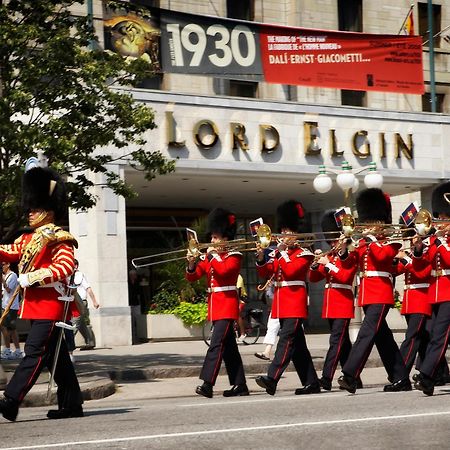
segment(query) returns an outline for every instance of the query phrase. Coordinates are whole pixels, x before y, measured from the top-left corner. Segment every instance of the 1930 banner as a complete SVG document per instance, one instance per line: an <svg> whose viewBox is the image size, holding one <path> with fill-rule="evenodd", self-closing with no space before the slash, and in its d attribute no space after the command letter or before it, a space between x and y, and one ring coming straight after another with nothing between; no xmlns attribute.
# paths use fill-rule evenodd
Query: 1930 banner
<svg viewBox="0 0 450 450"><path fill-rule="evenodd" d="M424 90L422 60L422 42L420 36L381 35L286 27L197 15L146 7L140 0L131 3L141 5L131 13L129 4L122 10L105 10L105 47L118 52L127 57L144 57L153 62L155 70L170 73L201 74L219 77L259 80L274 83L370 91L381 91L414 94L422 94Z"/></svg>

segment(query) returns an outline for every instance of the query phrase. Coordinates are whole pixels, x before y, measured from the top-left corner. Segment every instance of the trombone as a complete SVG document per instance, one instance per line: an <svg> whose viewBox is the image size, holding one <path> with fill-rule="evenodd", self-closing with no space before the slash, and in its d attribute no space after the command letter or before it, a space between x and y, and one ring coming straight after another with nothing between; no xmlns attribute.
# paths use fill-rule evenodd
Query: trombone
<svg viewBox="0 0 450 450"><path fill-rule="evenodd" d="M248 245L254 245L256 241L247 241L241 238L233 240L214 243L200 243L194 239L189 240L187 248L164 252L149 255L132 259L132 265L137 269L174 261L186 259L185 253L189 251L193 256L198 257L201 255L202 251L210 247L219 248L225 248L229 250L240 251L255 251L256 247L247 248ZM270 229L267 225L263 224L258 228L257 235L257 240L262 248L267 248L270 244ZM174 255L173 258L165 259L169 255ZM183 257L175 255L184 253Z"/></svg>

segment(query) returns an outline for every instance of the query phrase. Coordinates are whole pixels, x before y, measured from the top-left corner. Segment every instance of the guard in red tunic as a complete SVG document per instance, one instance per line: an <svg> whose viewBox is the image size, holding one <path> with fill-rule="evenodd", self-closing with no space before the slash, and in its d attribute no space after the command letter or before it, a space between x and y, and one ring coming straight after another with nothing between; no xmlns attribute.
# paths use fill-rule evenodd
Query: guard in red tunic
<svg viewBox="0 0 450 450"><path fill-rule="evenodd" d="M409 375L418 355L418 367L424 358L429 339L429 333L427 329L427 322L431 315L431 305L428 299L428 293L431 277L431 265L428 265L419 270L412 264L413 260L409 252L401 251L394 260L394 268L393 273L397 276L403 274L405 278L403 299L402 303L401 314L405 316L407 327L405 338L400 347L400 352L402 356Z"/></svg>
<svg viewBox="0 0 450 450"><path fill-rule="evenodd" d="M377 232L377 224L385 224L392 223L392 217L390 199L379 189L374 188L364 190L358 195L356 203L359 220L363 223L373 224L373 234L366 234L364 239L360 240L356 249L356 254L360 271L360 282L358 296L358 305L362 307L365 315L358 334L347 361L342 370L343 374L338 380L339 386L354 394L357 388L357 379L363 369L375 343L391 383L383 388L385 392L389 392L411 390L411 384L401 355L392 333L386 322L386 315L394 304L392 267L394 258L401 246L402 242L386 241L379 241L378 238L383 238L382 233Z"/></svg>
<svg viewBox="0 0 450 450"><path fill-rule="evenodd" d="M61 329L55 326L56 321L62 321L65 302L59 299L66 294L68 280L74 271L74 248L76 242L72 235L55 225L54 221L62 218L66 211L66 193L64 183L56 172L47 168L35 167L25 173L23 179L23 207L33 231L19 237L13 245L0 245L0 260L19 263L19 282L23 290L23 301L18 315L24 319L31 319L31 326L24 348L25 355L7 386L0 404L0 411L7 420L15 421L19 406L25 396L35 383L44 367L52 370L58 338ZM47 415L50 419L56 419L83 416L82 397L76 374L65 343L63 339L58 357L54 378L57 385L58 410L50 410Z"/></svg>
<svg viewBox="0 0 450 450"><path fill-rule="evenodd" d="M234 322L239 318L239 303L238 292L236 284L240 271L242 259L241 253L227 249L227 241L234 239L236 231L236 219L234 214L218 207L208 215L208 231L211 235L211 246L207 250L206 255L201 255L199 262L189 251L187 256L188 264L185 278L191 282L198 280L205 275L208 283L208 320L212 321L214 326L210 344L204 362L200 377L205 382L196 388L196 393L209 398L213 397L213 390L223 358L232 389L222 392L225 397L249 395L245 377L243 365L234 334Z"/></svg>
<svg viewBox="0 0 450 450"><path fill-rule="evenodd" d="M322 318L327 319L330 327L329 348L325 359L320 382L322 389L331 390L333 377L338 363L343 367L346 362L352 346L349 335L349 327L350 321L354 316L354 304L353 283L357 268L357 258L354 251L350 253L339 235L341 229L336 222L335 210L330 210L324 213L321 223L323 232L336 234L327 239L332 251L322 257L318 254L315 262L311 265L309 273L309 281L316 282L326 279L323 301Z"/></svg>
<svg viewBox="0 0 450 450"><path fill-rule="evenodd" d="M278 227L283 236L280 240L276 250L266 255L263 249L257 249L257 272L264 280L273 277L275 287L272 308L272 318L280 318L280 326L279 339L274 358L269 367L267 376L260 376L256 378L257 384L265 389L268 394L275 395L277 384L288 364L292 360L303 386L295 391L296 395L317 393L321 391L319 382L305 338L303 326L304 321L307 317L307 297L306 280L309 267L314 257L313 253L297 244L297 238L292 234L304 231L304 211L301 203L291 200L280 205L277 210Z"/></svg>
<svg viewBox="0 0 450 450"><path fill-rule="evenodd" d="M431 266L431 279L428 298L432 306L431 334L425 357L420 366L420 373L415 383L415 387L427 395L433 395L440 367L442 367L450 336L450 228L449 224L450 218L450 182L445 182L434 189L432 196L432 207L433 215L436 219L447 221L441 225L437 225L438 230L429 240L426 246L419 237L414 243L414 250L413 265L418 271L429 265Z"/></svg>

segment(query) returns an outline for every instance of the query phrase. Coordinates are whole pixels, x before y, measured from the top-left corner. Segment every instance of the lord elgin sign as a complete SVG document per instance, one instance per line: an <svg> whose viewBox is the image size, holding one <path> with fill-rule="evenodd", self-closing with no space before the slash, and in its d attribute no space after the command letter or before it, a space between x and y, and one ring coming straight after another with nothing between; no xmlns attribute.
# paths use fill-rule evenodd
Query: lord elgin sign
<svg viewBox="0 0 450 450"><path fill-rule="evenodd" d="M357 130L351 132L350 141L351 151L356 157L363 159L372 156L373 145L377 146L379 159L385 159L387 155L386 132L379 132L377 138L372 138L374 142L369 141L368 130ZM212 149L218 142L220 137L219 128L211 119L202 119L193 125L192 131L194 143L202 150ZM323 155L324 150L321 145L321 136L325 136L324 131L319 129L319 122L305 121L302 123L303 129L303 151L305 155L314 156ZM280 134L275 126L270 124L259 124L259 146L258 151L270 153L278 150L281 140ZM412 134L407 134L405 139L400 133L395 132L392 139L395 159L399 159L401 155L412 161L414 145ZM231 147L232 150L240 149L244 151L250 151L245 125L238 122L230 122L229 127ZM176 126L172 111L166 111L166 119L167 141L168 146L180 148L186 145L186 140L177 140ZM338 149L338 141L339 131L332 129L328 129L328 147L325 151L332 157L339 157L344 156L344 151Z"/></svg>

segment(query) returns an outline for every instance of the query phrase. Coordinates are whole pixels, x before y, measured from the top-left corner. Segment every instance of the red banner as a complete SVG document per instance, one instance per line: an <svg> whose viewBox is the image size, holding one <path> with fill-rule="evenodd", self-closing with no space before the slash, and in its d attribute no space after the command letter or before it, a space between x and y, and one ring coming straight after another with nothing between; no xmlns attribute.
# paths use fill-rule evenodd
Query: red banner
<svg viewBox="0 0 450 450"><path fill-rule="evenodd" d="M386 91L411 94L424 94L422 61L422 41L420 36L374 35L361 33L339 32L283 27L263 26L260 33L261 55L265 81L274 83L369 91Z"/></svg>

